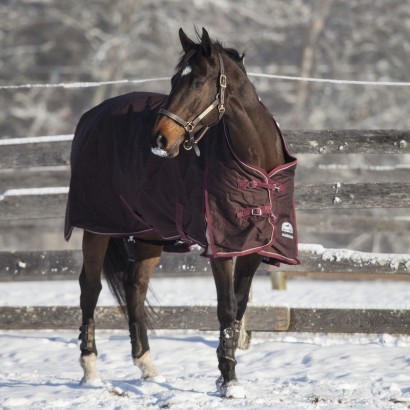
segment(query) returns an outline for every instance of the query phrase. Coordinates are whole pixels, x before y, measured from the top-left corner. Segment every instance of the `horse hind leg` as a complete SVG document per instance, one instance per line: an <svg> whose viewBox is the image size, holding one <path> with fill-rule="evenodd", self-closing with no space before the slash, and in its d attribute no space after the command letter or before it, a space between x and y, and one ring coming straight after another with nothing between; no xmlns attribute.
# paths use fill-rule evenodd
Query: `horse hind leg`
<svg viewBox="0 0 410 410"><path fill-rule="evenodd" d="M95 339L95 327L94 314L100 292L102 287L101 282L101 275L103 264L108 242L108 237L103 236L84 231L83 240L83 265L79 280L81 292L80 299L80 305L82 313L82 322L79 339L81 340L80 349L81 350L80 363L84 373L81 384L96 385L102 384L98 373L96 365L98 354Z"/></svg>
<svg viewBox="0 0 410 410"><path fill-rule="evenodd" d="M160 374L153 362L149 346L147 340L147 343L142 351L141 356L136 353L137 349L135 348L141 346L141 341L146 338L144 334L146 331L146 329L142 330L136 322L130 325L130 334L132 349L132 353L133 361L134 365L140 369L141 373L141 380L151 380L157 382L165 382L165 378Z"/></svg>
<svg viewBox="0 0 410 410"><path fill-rule="evenodd" d="M141 370L141 379L146 380L152 380L158 382L164 382L165 380L159 373L153 362L148 341L147 326L147 314L145 305L145 301L149 283L152 273L159 262L163 246L139 241L135 242L135 260L132 268L125 277L123 281L124 292L126 300L131 342L131 353L134 364Z"/></svg>

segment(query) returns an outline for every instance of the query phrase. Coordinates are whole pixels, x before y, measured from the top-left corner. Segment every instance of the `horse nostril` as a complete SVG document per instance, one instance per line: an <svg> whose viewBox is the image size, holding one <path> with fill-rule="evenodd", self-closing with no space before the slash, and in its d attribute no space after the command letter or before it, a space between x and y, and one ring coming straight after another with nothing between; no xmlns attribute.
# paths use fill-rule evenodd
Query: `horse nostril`
<svg viewBox="0 0 410 410"><path fill-rule="evenodd" d="M162 149L166 148L167 144L167 140L163 135L159 134L156 140L157 147L161 149Z"/></svg>

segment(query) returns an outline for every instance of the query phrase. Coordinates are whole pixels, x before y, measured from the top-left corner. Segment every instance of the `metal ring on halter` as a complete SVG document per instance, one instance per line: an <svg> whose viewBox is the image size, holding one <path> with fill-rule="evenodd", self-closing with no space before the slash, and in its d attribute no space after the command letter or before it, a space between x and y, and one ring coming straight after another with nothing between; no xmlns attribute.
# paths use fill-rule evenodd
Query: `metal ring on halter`
<svg viewBox="0 0 410 410"><path fill-rule="evenodd" d="M189 140L185 140L183 143L183 145L184 149L188 151L192 149L192 147L193 147L191 142Z"/></svg>

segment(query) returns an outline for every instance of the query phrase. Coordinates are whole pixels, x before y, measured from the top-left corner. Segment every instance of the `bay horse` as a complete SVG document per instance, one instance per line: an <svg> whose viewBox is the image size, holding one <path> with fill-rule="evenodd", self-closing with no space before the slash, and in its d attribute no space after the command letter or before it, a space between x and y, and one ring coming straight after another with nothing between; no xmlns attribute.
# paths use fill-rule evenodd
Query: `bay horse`
<svg viewBox="0 0 410 410"><path fill-rule="evenodd" d="M188 251L194 243L205 249L203 255L209 257L217 293L217 315L221 327L217 355L220 375L216 383L222 397L239 398L246 397L235 373L235 351L253 277L261 261L277 265L281 263L297 264L297 239L293 201L293 179L297 160L290 155L277 124L260 100L246 73L241 54L211 39L204 28L195 43L180 28L179 35L183 53L171 81L170 95L135 92L109 99L85 113L78 123L72 145L70 187L66 215L65 237L68 241L73 227L83 228L83 265L80 276L82 323L80 330L80 362L84 372L82 383L95 384L98 380L94 313L101 288L102 271L128 319L133 362L140 370L142 379L161 381L161 376L152 360L147 333L145 298L152 273L159 262L162 251Z"/></svg>

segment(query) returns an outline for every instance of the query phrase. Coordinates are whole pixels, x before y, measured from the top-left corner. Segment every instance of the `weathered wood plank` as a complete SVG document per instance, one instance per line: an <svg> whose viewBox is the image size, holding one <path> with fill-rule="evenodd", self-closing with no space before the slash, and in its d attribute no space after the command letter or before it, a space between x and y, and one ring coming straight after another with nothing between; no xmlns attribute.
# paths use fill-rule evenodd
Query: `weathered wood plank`
<svg viewBox="0 0 410 410"><path fill-rule="evenodd" d="M24 168L18 168L0 169L0 194L11 189L18 189L30 187L45 187L68 186L70 179L70 171L69 166L60 166L56 167ZM0 154L1 152L1 146L0 148Z"/></svg>
<svg viewBox="0 0 410 410"><path fill-rule="evenodd" d="M297 214L297 222L299 233L303 235L308 233L321 234L331 233L335 235L347 235L345 234L358 235L364 233L373 234L377 233L390 234L402 236L407 236L410 231L410 211L408 211L408 216L394 216L390 217L374 215L370 216L355 213L350 216L342 213L341 211L335 212L333 210L309 211L300 210ZM50 250L50 239L56 245L53 249L66 248L62 238L64 223L64 218L49 218L45 219L38 219L0 220L0 242L9 244L7 249L18 249L24 239L25 249ZM67 245L71 249L75 249L72 238Z"/></svg>
<svg viewBox="0 0 410 410"><path fill-rule="evenodd" d="M378 208L410 208L410 182L403 183L393 182L389 183L316 184L298 185L295 189L295 203L297 209L355 209ZM39 194L34 191L26 190L22 191L16 190L7 191L0 199L0 220L5 220L35 218L47 218L64 217L67 194L62 192L69 188L44 188Z"/></svg>
<svg viewBox="0 0 410 410"><path fill-rule="evenodd" d="M286 131L282 131L286 141L292 152L297 153L315 153L320 154L351 153L355 154L362 153L378 153L382 154L393 153L397 154L410 152L410 131L406 130L313 130L309 131L301 130L294 130Z"/></svg>
<svg viewBox="0 0 410 410"><path fill-rule="evenodd" d="M33 218L49 218L64 217L67 198L67 193L56 193L55 188L51 187L49 188L44 188L38 193L34 193L34 191L29 189L24 191L18 190L14 190L6 191L3 196L0 196L0 220L7 220ZM68 191L68 187L64 190Z"/></svg>
<svg viewBox="0 0 410 410"><path fill-rule="evenodd" d="M370 183L374 182L385 183L393 182L408 181L408 177L410 173L410 165L408 168L404 167L397 169L386 169L385 171L363 170L359 169L339 170L335 169L331 170L324 168L303 167L298 164L295 181L297 186L310 183L319 184L324 183L333 183L338 181L342 183L349 183L353 181L356 183ZM42 184L38 184L38 186L43 186Z"/></svg>
<svg viewBox="0 0 410 410"><path fill-rule="evenodd" d="M276 332L280 331L299 332L350 333L379 333L410 334L410 310L404 309L367 309L335 308L298 308L263 306L251 306L247 310L247 329L251 331ZM70 306L32 307L7 307L0 307L0 328L17 330L24 329L71 329L76 330L81 320L81 315L79 307ZM166 306L153 308L153 329L186 329L209 330L217 331L219 327L217 319L215 306ZM127 324L118 307L97 307L96 314L97 328L102 329L127 329Z"/></svg>
<svg viewBox="0 0 410 410"><path fill-rule="evenodd" d="M399 154L404 153L410 153L410 130L313 130L309 131L293 130L285 130L283 133L292 153L316 153L320 154L337 153L378 153L382 154L391 153ZM33 138L27 143L22 143L25 139L16 139L0 146L0 168L10 168L44 166L67 165L69 161L71 141L50 141L46 139Z"/></svg>
<svg viewBox="0 0 410 410"><path fill-rule="evenodd" d="M303 156L298 156L298 165L296 175L296 184L316 183L331 183L336 181L345 182L355 181L356 182L380 182L407 181L410 170L410 165L403 164L396 166L364 166L355 168L343 167L339 167L335 163L333 169L331 165L315 164L305 161ZM70 177L70 170L68 166L59 166L55 167L21 168L0 169L0 193L10 189L16 189L30 187L45 187L68 186Z"/></svg>
<svg viewBox="0 0 410 410"><path fill-rule="evenodd" d="M410 208L410 183L390 182L392 183L346 183L324 184L309 184L296 186L295 191L295 203L297 209L319 209L344 208L355 209L378 208Z"/></svg>
<svg viewBox="0 0 410 410"><path fill-rule="evenodd" d="M40 142L23 144L17 143L19 139L16 139L16 144L0 145L0 168L17 168L30 167L45 166L68 165L70 161L71 141L66 141Z"/></svg>
<svg viewBox="0 0 410 410"><path fill-rule="evenodd" d="M41 328L52 329L76 329L81 322L81 312L79 307L69 306L37 307L22 306L18 307L9 307L0 307L0 329L37 329ZM187 329L210 330L219 330L219 324L217 319L216 306L168 306L164 307L153 307L151 312L152 320L153 329ZM286 331L289 326L290 318L289 307L250 306L247 312L248 318L247 331ZM127 329L128 327L119 307L97 307L95 316L98 328L103 329Z"/></svg>
<svg viewBox="0 0 410 410"><path fill-rule="evenodd" d="M300 245L299 258L302 264L295 266L281 265L280 272L317 272L340 273L355 273L372 274L379 273L395 275L401 274L410 276L410 255L388 254L375 254L339 249L326 249L317 245L307 246L309 245ZM42 252L38 251L26 252L0 252L0 281L53 280L77 280L81 269L82 260L81 251L66 251L48 251ZM160 264L154 272L154 276L178 276L176 277L211 275L209 259L199 256L200 250L194 250L190 253L180 254L163 253ZM272 269L277 270L267 265L261 265L259 272L265 274Z"/></svg>
<svg viewBox="0 0 410 410"><path fill-rule="evenodd" d="M292 308L290 325L288 331L291 332L313 332L336 333L379 333L402 334L410 334L410 310L402 309L350 309L322 308L318 309L310 308Z"/></svg>
<svg viewBox="0 0 410 410"><path fill-rule="evenodd" d="M40 251L26 252L22 251L14 252L0 252L0 280L6 281L9 280L20 280L24 281L31 280L51 280L78 279L82 264L82 253L80 250L70 251Z"/></svg>
<svg viewBox="0 0 410 410"><path fill-rule="evenodd" d="M323 210L320 214L301 211L297 213L297 220L298 230L301 232L344 234L357 234L365 232L370 234L379 233L402 235L407 235L410 231L410 210L409 213L409 218L400 217L368 216L359 216L353 213L351 216L345 215L324 213Z"/></svg>
<svg viewBox="0 0 410 410"><path fill-rule="evenodd" d="M80 250L65 250L61 251L38 251L26 252L22 251L12 252L0 252L0 281L6 281L11 280L16 281L39 280L63 280L78 279L82 264L82 254ZM164 253L162 257L159 265L156 269L154 275L170 276L211 275L211 271L209 259L199 256L199 251L196 250L189 253L179 254L174 254Z"/></svg>

